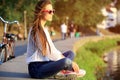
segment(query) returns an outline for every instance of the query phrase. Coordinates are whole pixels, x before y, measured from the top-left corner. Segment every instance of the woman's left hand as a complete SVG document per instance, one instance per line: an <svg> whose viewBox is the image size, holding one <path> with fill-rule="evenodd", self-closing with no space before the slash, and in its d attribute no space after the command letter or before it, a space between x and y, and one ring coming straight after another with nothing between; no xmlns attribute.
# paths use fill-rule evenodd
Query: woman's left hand
<svg viewBox="0 0 120 80"><path fill-rule="evenodd" d="M74 71L74 72L79 73L80 68L79 67L77 64L78 63L72 62L72 67Z"/></svg>

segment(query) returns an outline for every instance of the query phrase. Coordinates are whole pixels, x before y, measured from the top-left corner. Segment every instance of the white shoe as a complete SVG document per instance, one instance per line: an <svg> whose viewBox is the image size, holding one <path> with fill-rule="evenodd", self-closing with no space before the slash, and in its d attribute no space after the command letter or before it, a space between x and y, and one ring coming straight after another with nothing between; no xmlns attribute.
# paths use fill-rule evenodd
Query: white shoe
<svg viewBox="0 0 120 80"><path fill-rule="evenodd" d="M79 71L80 72L76 74L78 75L76 76L81 77L85 76L86 72L84 69L80 69Z"/></svg>

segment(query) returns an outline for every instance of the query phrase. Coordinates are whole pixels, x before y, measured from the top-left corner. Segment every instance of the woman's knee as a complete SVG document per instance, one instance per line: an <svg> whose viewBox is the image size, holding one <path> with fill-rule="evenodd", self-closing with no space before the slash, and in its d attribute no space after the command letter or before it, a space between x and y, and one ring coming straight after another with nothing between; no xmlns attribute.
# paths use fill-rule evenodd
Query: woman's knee
<svg viewBox="0 0 120 80"><path fill-rule="evenodd" d="M69 58L65 58L63 59L64 63L64 67L67 68L72 66L72 60L69 59Z"/></svg>
<svg viewBox="0 0 120 80"><path fill-rule="evenodd" d="M68 53L72 55L74 57L75 57L75 53L73 51L69 50Z"/></svg>

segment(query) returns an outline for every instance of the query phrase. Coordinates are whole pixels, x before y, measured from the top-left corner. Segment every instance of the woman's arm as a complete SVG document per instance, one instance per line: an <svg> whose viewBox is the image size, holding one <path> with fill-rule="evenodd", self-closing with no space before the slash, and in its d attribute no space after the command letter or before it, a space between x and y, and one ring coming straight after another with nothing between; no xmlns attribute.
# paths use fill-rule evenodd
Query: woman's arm
<svg viewBox="0 0 120 80"><path fill-rule="evenodd" d="M57 49L56 48L51 38L47 29L45 28L44 30L46 34L47 39L50 46L51 51L52 52L47 55L49 59L53 60L54 61L64 58L64 57L61 52Z"/></svg>

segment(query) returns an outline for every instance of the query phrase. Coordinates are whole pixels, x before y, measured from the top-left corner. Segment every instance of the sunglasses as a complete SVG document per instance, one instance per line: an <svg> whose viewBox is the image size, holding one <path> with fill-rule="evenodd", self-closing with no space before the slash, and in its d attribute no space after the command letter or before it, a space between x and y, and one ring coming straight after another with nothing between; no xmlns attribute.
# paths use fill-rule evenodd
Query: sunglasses
<svg viewBox="0 0 120 80"><path fill-rule="evenodd" d="M55 12L55 10L44 10L41 12L46 12L50 14L54 14Z"/></svg>

